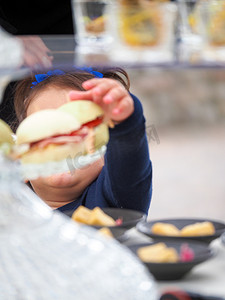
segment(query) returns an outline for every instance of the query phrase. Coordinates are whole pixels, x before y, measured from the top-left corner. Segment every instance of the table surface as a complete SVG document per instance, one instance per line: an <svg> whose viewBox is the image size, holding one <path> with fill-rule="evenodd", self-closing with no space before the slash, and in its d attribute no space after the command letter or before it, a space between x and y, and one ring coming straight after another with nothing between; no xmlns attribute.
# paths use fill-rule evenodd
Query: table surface
<svg viewBox="0 0 225 300"><path fill-rule="evenodd" d="M166 290L171 289L180 289L193 292L202 294L208 296L216 296L225 298L225 246L222 242L220 238L218 238L209 245L215 250L216 254L213 258L194 267L185 277L180 280L172 281L157 281L159 292L161 293ZM142 242L148 242L152 241L152 239L139 232L134 228L133 228L128 231L128 239L122 243L125 245L131 245L135 243Z"/></svg>

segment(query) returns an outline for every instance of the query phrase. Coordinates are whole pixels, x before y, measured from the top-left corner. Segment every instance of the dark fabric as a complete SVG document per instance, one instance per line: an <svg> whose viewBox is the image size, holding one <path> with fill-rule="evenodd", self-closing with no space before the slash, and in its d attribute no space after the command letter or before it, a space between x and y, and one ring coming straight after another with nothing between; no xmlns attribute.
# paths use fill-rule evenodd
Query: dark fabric
<svg viewBox="0 0 225 300"><path fill-rule="evenodd" d="M139 100L133 95L135 106L135 112L126 120L112 129L110 129L110 140L107 146L107 151L105 157L105 164L99 176L91 185L87 187L83 194L79 198L68 204L57 209L70 217L73 212L78 206L83 205L88 208L92 209L97 206L102 208L107 207L114 207L132 209L141 211L147 214L151 200L152 186L152 168L148 150L148 144L145 132L145 121L141 104Z"/></svg>
<svg viewBox="0 0 225 300"><path fill-rule="evenodd" d="M16 35L42 35L65 34L73 34L73 19L71 5L71 1L69 0L58 1L52 0L39 0L38 2L34 2L23 0L18 1L10 0L0 0L0 25L6 30L10 33Z"/></svg>

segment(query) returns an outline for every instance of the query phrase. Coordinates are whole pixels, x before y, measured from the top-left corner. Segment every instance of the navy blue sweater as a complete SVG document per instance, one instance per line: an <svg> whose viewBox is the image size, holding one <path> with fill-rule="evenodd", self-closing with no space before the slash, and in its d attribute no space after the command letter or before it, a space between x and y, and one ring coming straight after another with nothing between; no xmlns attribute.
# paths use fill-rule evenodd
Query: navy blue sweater
<svg viewBox="0 0 225 300"><path fill-rule="evenodd" d="M90 184L79 197L72 202L57 209L70 217L76 208L81 205L91 209L97 206L102 208L107 207L114 207L132 209L141 211L147 214L151 200L152 186L152 167L149 155L148 144L145 129L145 120L141 103L136 97L132 95L134 102L134 112L129 118L117 125L112 129L110 129L110 137L105 156L105 163L103 168L97 179Z"/></svg>

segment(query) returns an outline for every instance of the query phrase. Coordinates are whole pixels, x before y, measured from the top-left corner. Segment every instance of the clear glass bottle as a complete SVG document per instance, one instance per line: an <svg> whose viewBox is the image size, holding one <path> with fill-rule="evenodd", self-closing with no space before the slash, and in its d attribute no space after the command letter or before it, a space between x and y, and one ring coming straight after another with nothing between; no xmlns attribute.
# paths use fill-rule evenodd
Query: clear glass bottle
<svg viewBox="0 0 225 300"><path fill-rule="evenodd" d="M158 300L158 295L155 282L149 272L129 250L116 241L107 239L99 235L96 230L87 227L76 223L60 213L54 212L46 205L21 181L20 166L0 155L0 300L68 300L72 299L85 300L115 300L119 299L128 300Z"/></svg>

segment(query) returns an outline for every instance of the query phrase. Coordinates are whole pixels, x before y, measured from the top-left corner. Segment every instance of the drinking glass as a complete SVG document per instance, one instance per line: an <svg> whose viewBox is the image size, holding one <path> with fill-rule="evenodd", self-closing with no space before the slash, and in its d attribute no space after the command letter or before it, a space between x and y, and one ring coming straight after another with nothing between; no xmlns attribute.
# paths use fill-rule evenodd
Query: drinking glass
<svg viewBox="0 0 225 300"><path fill-rule="evenodd" d="M115 26L114 32L116 37L116 43L114 43L114 55L112 55L112 59L123 62L130 62L138 64L147 62L152 63L171 61L174 56L175 34L175 24L177 8L175 3L143 0L139 1L117 0L117 5L116 9L114 26Z"/></svg>
<svg viewBox="0 0 225 300"><path fill-rule="evenodd" d="M203 48L203 37L199 29L199 4L201 0L178 0L177 5L178 3L178 26L179 46L179 50L180 60L185 61L183 60L191 61L194 59L201 57L201 55Z"/></svg>
<svg viewBox="0 0 225 300"><path fill-rule="evenodd" d="M212 0L210 1L202 1L199 6L199 12L200 32L204 40L204 49L202 59L208 61L212 61L225 62L225 0L216 1Z"/></svg>
<svg viewBox="0 0 225 300"><path fill-rule="evenodd" d="M97 52L107 50L111 44L113 40L111 29L111 18L110 20L111 13L111 9L112 2L109 0L72 0L72 6L74 19L75 35L75 39L78 47L84 51L89 52Z"/></svg>

